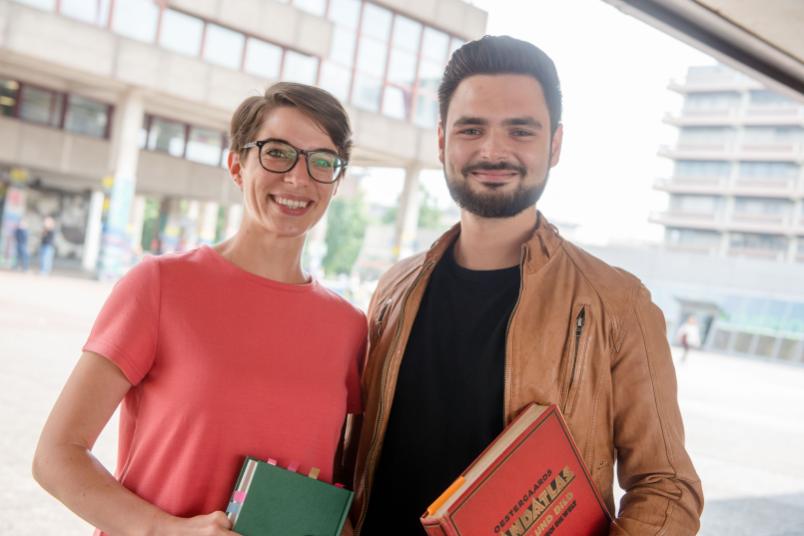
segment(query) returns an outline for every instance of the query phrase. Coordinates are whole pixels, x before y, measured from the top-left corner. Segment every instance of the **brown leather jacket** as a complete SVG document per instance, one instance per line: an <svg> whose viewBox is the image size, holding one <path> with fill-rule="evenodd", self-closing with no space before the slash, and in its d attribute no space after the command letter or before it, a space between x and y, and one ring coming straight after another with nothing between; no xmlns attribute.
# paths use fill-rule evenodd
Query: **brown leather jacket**
<svg viewBox="0 0 804 536"><path fill-rule="evenodd" d="M540 214L536 231L522 249L520 294L507 328L504 413L506 424L528 402L559 404L593 478L610 512L614 512L613 483L614 461L618 464L619 481L626 491L611 534L635 534L689 535L697 532L703 504L702 486L684 446L684 432L676 394L676 379L667 340L664 318L639 280L623 270L613 268L561 238L558 233ZM429 252L401 261L382 277L369 308L369 351L363 377L365 412L359 439L355 472L355 499L352 514L356 535L360 532L383 441L400 365L408 338L432 269L460 232L457 225L435 242Z"/></svg>

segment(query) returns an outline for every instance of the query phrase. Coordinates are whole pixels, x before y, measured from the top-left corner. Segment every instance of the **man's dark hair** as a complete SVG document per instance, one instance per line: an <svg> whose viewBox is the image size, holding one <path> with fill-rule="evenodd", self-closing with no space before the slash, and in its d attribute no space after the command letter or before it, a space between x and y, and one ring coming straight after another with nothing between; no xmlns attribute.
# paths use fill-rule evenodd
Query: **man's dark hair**
<svg viewBox="0 0 804 536"><path fill-rule="evenodd" d="M541 85L549 112L551 125L551 133L554 133L561 119L562 107L560 85L555 65L548 55L533 44L507 36L488 36L466 43L453 53L446 67L438 92L441 123L445 125L449 104L456 89L463 80L474 75L519 74L530 76L537 80Z"/></svg>

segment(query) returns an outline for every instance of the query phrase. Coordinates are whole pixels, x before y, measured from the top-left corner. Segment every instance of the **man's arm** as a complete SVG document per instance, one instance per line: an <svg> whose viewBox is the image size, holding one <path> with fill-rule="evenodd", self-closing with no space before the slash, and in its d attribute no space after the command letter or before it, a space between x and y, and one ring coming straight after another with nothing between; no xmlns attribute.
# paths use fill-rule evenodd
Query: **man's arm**
<svg viewBox="0 0 804 536"><path fill-rule="evenodd" d="M649 292L640 285L619 329L618 343L612 369L614 416L614 440L618 461L618 480L627 493L622 499L616 522L612 527L612 534L636 534L690 535L698 531L703 504L703 494L700 480L685 449L683 423L678 405L676 377L666 336L666 327L662 312L651 302Z"/></svg>

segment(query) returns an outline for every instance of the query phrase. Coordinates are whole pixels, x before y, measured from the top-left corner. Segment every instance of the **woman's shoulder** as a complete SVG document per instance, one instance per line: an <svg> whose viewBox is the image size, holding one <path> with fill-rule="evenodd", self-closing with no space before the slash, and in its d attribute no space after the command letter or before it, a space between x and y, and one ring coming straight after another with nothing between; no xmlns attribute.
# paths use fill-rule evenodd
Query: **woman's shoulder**
<svg viewBox="0 0 804 536"><path fill-rule="evenodd" d="M322 301L322 305L333 308L344 318L353 321L351 322L366 323L365 313L360 309L345 298L333 290L327 287L318 280L314 280L314 285L316 297Z"/></svg>

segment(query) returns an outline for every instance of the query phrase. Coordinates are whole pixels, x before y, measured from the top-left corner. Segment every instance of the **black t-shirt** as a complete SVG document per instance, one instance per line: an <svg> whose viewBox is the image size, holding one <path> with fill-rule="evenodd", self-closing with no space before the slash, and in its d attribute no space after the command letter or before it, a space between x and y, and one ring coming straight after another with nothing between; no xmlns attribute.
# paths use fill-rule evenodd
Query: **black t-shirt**
<svg viewBox="0 0 804 536"><path fill-rule="evenodd" d="M368 506L368 515L362 532L363 536L424 535L418 518L425 510L502 430L506 334L508 321L518 296L520 276L519 267L487 271L473 271L461 267L455 262L452 247L435 268L416 317L399 372L393 404Z"/></svg>

